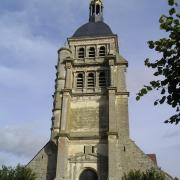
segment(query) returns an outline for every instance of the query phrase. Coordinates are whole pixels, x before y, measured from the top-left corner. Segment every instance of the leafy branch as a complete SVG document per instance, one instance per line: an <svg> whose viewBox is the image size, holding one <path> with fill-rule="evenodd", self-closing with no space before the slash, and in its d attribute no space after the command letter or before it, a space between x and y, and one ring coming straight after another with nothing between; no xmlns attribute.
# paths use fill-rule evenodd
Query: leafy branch
<svg viewBox="0 0 180 180"><path fill-rule="evenodd" d="M168 33L168 38L163 38L156 41L148 41L148 45L150 49L154 49L157 52L162 55L159 59L155 60L155 62L150 62L150 60L148 57L145 61L145 66L146 66L155 70L153 76L159 77L158 80L151 81L148 85L144 86L138 93L136 99L138 102L141 98L141 97L153 90L158 90L160 93L160 98L155 101L154 104L155 105L166 103L176 110L176 114L166 120L165 123L178 124L180 121L180 22L179 24L180 15L176 10L178 6L175 0L167 0L170 7L168 15L162 15L159 20L160 25L160 29Z"/></svg>

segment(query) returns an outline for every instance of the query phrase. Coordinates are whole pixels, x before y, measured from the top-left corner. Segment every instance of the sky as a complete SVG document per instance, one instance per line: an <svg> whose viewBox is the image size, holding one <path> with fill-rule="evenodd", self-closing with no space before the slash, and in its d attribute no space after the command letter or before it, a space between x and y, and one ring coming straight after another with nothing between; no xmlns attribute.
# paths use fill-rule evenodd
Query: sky
<svg viewBox="0 0 180 180"><path fill-rule="evenodd" d="M54 91L55 69L54 67L57 63L57 50L65 44L67 37L71 37L77 28L88 21L88 12L89 0L4 0L0 0L0 164L15 166L18 163L24 164L28 163L39 150L43 147L50 137L50 132L53 100L52 95ZM153 79L152 70L145 68L144 64L144 60L148 57L153 60L158 57L157 53L147 48L147 40L155 40L167 35L159 29L159 25L158 21L161 14L167 13L168 9L167 0L104 0L104 17L105 21L111 28L114 33L118 35L119 39L120 54L128 60L129 64L127 75L127 83L130 94L129 103L129 111L130 133L131 137L140 148L146 153L156 153L159 166L173 176L180 177L180 125L177 126L164 124L163 121L174 113L172 109L166 105L154 107L153 103L158 97L158 93L154 92L142 98L140 102L134 100L139 89Z"/></svg>

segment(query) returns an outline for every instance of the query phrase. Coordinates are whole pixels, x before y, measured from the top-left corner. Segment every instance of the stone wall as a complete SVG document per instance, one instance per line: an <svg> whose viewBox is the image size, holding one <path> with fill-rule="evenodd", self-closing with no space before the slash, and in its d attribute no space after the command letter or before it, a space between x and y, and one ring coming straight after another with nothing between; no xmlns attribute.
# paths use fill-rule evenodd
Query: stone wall
<svg viewBox="0 0 180 180"><path fill-rule="evenodd" d="M117 128L120 140L121 139L129 137L129 129L128 112L128 96L126 95L118 95L120 96L116 96L116 101L115 99L116 107L115 105L116 114L117 124Z"/></svg>
<svg viewBox="0 0 180 180"><path fill-rule="evenodd" d="M52 142L48 142L38 153L27 165L27 167L32 169L32 170L36 175L36 180L53 180L55 177L56 173L56 169L57 153L57 146Z"/></svg>
<svg viewBox="0 0 180 180"><path fill-rule="evenodd" d="M98 172L99 178L99 180L103 180L107 179L108 165L108 155L107 157L108 151L107 142L103 141L95 140L84 140L80 139L82 140L72 140L69 142L68 153L68 169L67 180L79 180L80 175L83 171L84 170L88 168L92 169L96 172Z"/></svg>
<svg viewBox="0 0 180 180"><path fill-rule="evenodd" d="M79 176L84 170L89 168L94 170L98 175L100 180L120 180L124 174L136 169L144 171L152 167L158 168L154 162L138 148L134 142L129 139L128 100L128 93L126 89L126 78L125 74L127 66L126 60L118 54L118 40L116 35L111 37L86 38L80 39L68 39L69 48L63 48L59 50L59 58L57 69L57 74L54 98L54 102L52 124L52 134L51 138L53 141L49 142L33 159L27 166L35 172L37 177L36 180L79 180ZM96 58L89 58L87 55L83 60L78 58L78 48L82 46L87 50L92 46L96 48ZM98 83L98 74L101 70L106 73L107 86L102 88ZM84 73L83 85L79 90L76 84L76 75L80 72ZM87 87L88 81L86 75L90 72L96 74L93 87ZM104 44L107 46L107 57L100 57L97 53L99 47ZM52 142L57 142L57 145ZM57 141L57 135L59 138Z"/></svg>
<svg viewBox="0 0 180 180"><path fill-rule="evenodd" d="M98 132L103 130L107 130L108 128L108 116L107 101L106 97L95 97L91 96L93 97L82 97L78 99L79 98L72 98L71 105L70 115L69 122L69 129L72 131L70 132L75 132L94 131Z"/></svg>

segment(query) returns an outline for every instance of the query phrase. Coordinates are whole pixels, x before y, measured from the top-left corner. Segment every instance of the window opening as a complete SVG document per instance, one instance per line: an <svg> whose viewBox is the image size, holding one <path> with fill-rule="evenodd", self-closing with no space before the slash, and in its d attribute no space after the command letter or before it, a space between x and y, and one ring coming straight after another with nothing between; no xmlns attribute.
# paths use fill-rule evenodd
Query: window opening
<svg viewBox="0 0 180 180"><path fill-rule="evenodd" d="M94 15L95 11L95 5L93 3L92 8L92 15Z"/></svg>
<svg viewBox="0 0 180 180"><path fill-rule="evenodd" d="M100 5L98 5L100 4L96 5L96 14L99 15L100 13Z"/></svg>
<svg viewBox="0 0 180 180"><path fill-rule="evenodd" d="M95 86L95 82L94 73L89 73L88 78L88 87L91 88Z"/></svg>
<svg viewBox="0 0 180 180"><path fill-rule="evenodd" d="M101 46L99 50L99 55L100 57L104 57L106 54L106 48L103 46Z"/></svg>
<svg viewBox="0 0 180 180"><path fill-rule="evenodd" d="M103 6L101 6L101 12L103 12Z"/></svg>
<svg viewBox="0 0 180 180"><path fill-rule="evenodd" d="M84 48L80 48L78 54L78 58L84 58L85 56L85 52Z"/></svg>
<svg viewBox="0 0 180 180"><path fill-rule="evenodd" d="M90 58L95 57L95 48L94 47L90 47L89 50L89 57L92 57Z"/></svg>
<svg viewBox="0 0 180 180"><path fill-rule="evenodd" d="M83 88L83 74L81 73L77 75L77 79L76 86L78 88Z"/></svg>
<svg viewBox="0 0 180 180"><path fill-rule="evenodd" d="M99 77L99 87L106 87L106 79L105 72L100 72Z"/></svg>

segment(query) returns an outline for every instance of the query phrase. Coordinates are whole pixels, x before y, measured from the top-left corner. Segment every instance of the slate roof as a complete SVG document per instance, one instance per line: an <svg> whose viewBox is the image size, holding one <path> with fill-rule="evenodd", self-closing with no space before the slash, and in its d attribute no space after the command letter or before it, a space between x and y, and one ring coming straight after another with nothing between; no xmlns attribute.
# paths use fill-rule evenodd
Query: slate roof
<svg viewBox="0 0 180 180"><path fill-rule="evenodd" d="M89 22L83 25L79 28L76 31L72 37L72 38L89 37L95 37L106 36L110 36L114 35L112 31L108 25L106 23L102 22Z"/></svg>

